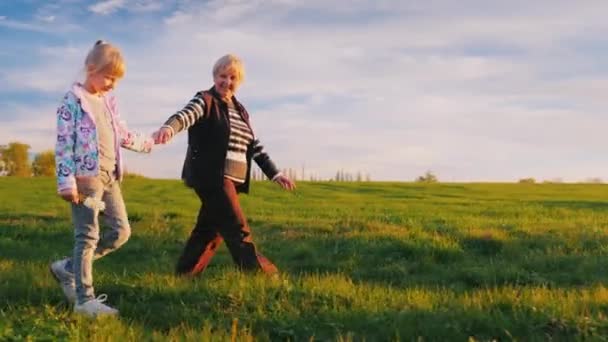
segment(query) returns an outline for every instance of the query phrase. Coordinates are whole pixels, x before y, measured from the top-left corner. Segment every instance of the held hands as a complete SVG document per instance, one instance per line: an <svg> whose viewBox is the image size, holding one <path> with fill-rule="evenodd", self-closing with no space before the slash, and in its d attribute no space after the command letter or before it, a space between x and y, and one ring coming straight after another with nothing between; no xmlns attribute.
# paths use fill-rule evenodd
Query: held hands
<svg viewBox="0 0 608 342"><path fill-rule="evenodd" d="M296 186L294 182L287 177L283 175L279 175L274 179L272 180L277 183L284 189L290 191L296 190Z"/></svg>
<svg viewBox="0 0 608 342"><path fill-rule="evenodd" d="M164 144L168 142L172 137L173 136L173 132L170 128L166 127L161 127L160 129L152 134L153 139L155 144Z"/></svg>

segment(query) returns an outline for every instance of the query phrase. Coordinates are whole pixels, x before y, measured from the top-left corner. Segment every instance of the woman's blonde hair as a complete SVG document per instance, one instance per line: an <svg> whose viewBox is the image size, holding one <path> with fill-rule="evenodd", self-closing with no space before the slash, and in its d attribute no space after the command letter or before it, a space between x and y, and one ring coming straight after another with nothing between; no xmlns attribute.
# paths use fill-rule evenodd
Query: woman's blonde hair
<svg viewBox="0 0 608 342"><path fill-rule="evenodd" d="M119 49L113 45L102 40L98 40L88 54L85 60L85 69L87 73L96 74L102 73L113 77L120 78L124 75L126 68L122 55Z"/></svg>
<svg viewBox="0 0 608 342"><path fill-rule="evenodd" d="M234 72L237 77L237 83L240 84L243 82L245 75L244 66L240 58L235 55L231 54L227 54L218 59L214 65L213 70L213 77L216 77L220 72L225 71Z"/></svg>

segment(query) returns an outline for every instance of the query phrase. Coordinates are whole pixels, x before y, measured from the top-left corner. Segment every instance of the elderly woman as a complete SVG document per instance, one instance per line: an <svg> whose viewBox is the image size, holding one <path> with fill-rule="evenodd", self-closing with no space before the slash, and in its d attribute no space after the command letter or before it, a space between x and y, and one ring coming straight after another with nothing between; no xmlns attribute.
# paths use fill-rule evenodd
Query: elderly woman
<svg viewBox="0 0 608 342"><path fill-rule="evenodd" d="M206 268L221 242L225 241L235 263L243 270L260 270L268 274L273 274L277 272L275 265L257 251L252 239L251 231L239 203L237 193L247 193L249 188L251 164L252 158L268 178L277 183L286 190L293 190L296 184L280 173L275 165L263 150L251 127L249 114L243 105L236 99L235 94L244 77L244 69L241 60L233 55L227 55L220 58L213 67L214 86L208 90L197 92L185 107L170 117L166 122L155 134L156 143L165 143L180 132L188 130L188 147L182 173L182 178L187 186L193 188L202 203L195 226L178 261L176 269L177 274L193 275L200 273Z"/></svg>

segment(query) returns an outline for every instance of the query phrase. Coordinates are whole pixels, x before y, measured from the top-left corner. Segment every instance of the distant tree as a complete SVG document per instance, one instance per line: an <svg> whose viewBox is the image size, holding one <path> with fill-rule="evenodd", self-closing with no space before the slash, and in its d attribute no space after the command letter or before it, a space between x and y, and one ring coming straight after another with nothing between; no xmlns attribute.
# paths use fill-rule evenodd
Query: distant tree
<svg viewBox="0 0 608 342"><path fill-rule="evenodd" d="M7 153L8 145L0 145L0 164L2 175L4 176L8 175L9 171L9 167L10 161L9 161Z"/></svg>
<svg viewBox="0 0 608 342"><path fill-rule="evenodd" d="M585 183L595 184L599 184L603 183L603 180L601 178L597 177L590 177L585 180Z"/></svg>
<svg viewBox="0 0 608 342"><path fill-rule="evenodd" d="M9 176L28 177L32 175L28 157L28 153L30 146L26 144L18 142L12 142L5 146L0 147L0 154L5 166L7 175Z"/></svg>
<svg viewBox="0 0 608 342"><path fill-rule="evenodd" d="M362 180L362 175L360 171L358 171L356 176L356 180L357 182L361 182Z"/></svg>
<svg viewBox="0 0 608 342"><path fill-rule="evenodd" d="M438 178L437 177L432 171L428 170L424 175L417 177L415 181L421 183L436 183L438 182Z"/></svg>
<svg viewBox="0 0 608 342"><path fill-rule="evenodd" d="M371 177L369 173L366 173L365 180L366 182L370 182L371 181Z"/></svg>
<svg viewBox="0 0 608 342"><path fill-rule="evenodd" d="M36 155L32 164L32 168L34 176L55 176L55 158L54 151L49 150L36 154Z"/></svg>
<svg viewBox="0 0 608 342"><path fill-rule="evenodd" d="M536 183L536 182L535 178L530 177L528 178L523 178L518 180L518 183L523 184L532 184Z"/></svg>

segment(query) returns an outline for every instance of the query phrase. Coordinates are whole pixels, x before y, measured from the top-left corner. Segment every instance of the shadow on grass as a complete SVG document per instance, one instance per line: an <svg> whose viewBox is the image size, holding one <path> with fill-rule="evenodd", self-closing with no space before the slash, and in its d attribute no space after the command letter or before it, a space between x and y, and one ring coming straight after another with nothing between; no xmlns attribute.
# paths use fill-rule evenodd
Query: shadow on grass
<svg viewBox="0 0 608 342"><path fill-rule="evenodd" d="M349 308L348 303L335 303L341 299L333 295L311 294L303 291L286 294L282 288L266 288L265 301L258 301L246 296L240 298L229 292L213 289L206 286L197 286L196 291L181 290L153 291L146 287L134 287L118 284L109 286L108 292L112 297L122 296L121 317L150 329L160 330L165 333L177 327L188 327L196 329L206 322L212 322L219 329L229 330L235 318L241 326L247 326L254 334L259 333L271 340L306 340L312 336L321 340L333 340L341 336L348 336L357 340L393 340L401 338L409 339L420 336L434 340L466 340L472 337L479 340L544 339L566 339L583 336L590 337L604 336L608 331L608 327L591 324L581 325L574 321L554 318L550 313L538 310L531 305L502 302L485 305L481 308L462 307L457 303L451 303L449 307L420 308L412 307L388 307L380 310L374 309L351 308L347 310L334 310L335 307ZM287 300L298 308L290 310L283 305Z"/></svg>
<svg viewBox="0 0 608 342"><path fill-rule="evenodd" d="M172 275L174 262L183 245L174 239L157 239L142 236L134 238L120 250L97 262L95 270L102 274L102 289L121 310L121 317L127 321L165 333L180 327L198 328L205 322L211 322L219 329L229 330L235 317L254 332L258 331L269 340L329 339L347 335L356 339L387 340L420 336L440 340L465 340L472 336L480 340L502 339L569 339L581 336L594 337L608 333L606 326L587 326L563 319L555 319L548 313L512 303L496 303L483 308L463 308L454 303L449 307L436 306L426 309L410 307L373 309L350 308L349 299L330 294L313 294L299 290L286 293L283 287L265 287L264 301L256 301L254 296L237 297L228 289L216 289L203 283L216 279L218 273L233 267L225 250L216 257L208 271L193 282L192 288L132 286L127 283L145 273ZM443 247L419 241L402 240L383 236L371 238L331 234L293 237L276 236L279 227L256 227L257 235L261 237L261 251L275 261L284 272L293 276L312 273L341 274L355 281L402 287L425 288L447 287L457 292L506 285L534 285L566 287L593 283L605 279L603 272L607 266L601 255L551 255L548 247L566 243L549 235L532 236L522 233L513 239L504 241L487 237L461 238L460 248ZM43 306L48 304L71 311L62 298L61 291L51 279L45 264L41 264L40 269L2 274L0 308L4 310L23 305ZM26 236L30 244L22 247L3 249L3 256L18 262L38 262L52 258L55 251L52 241L62 238L64 233L38 230ZM50 248L34 249L42 241L47 241ZM513 251L531 252L520 257L514 256ZM41 283L40 276L47 280Z"/></svg>
<svg viewBox="0 0 608 342"><path fill-rule="evenodd" d="M30 215L24 214L18 215L0 213L0 260L5 259L23 263L38 262L48 263L57 258L71 255L74 245L74 235L71 220L66 216L58 217L51 215ZM182 239L176 237L180 233L173 231L169 231L165 234L157 234L152 237L145 237L149 233L146 229L147 222L141 222L145 216L136 213L130 216L132 231L131 239L121 248L112 254L120 253L120 257L114 261L119 267L132 265L138 269L146 270L155 266L159 260L166 259L169 254L172 259L177 256L183 245ZM161 215L164 223L170 228L175 218L179 218L179 213L169 211ZM103 216L100 216L102 232L107 230Z"/></svg>
<svg viewBox="0 0 608 342"><path fill-rule="evenodd" d="M345 223L329 231L324 227L286 230L281 227L252 220L255 240L261 252L271 259L283 271L289 274L336 273L348 275L354 280L375 282L395 286L437 285L467 288L512 284L523 284L561 286L577 286L607 280L607 263L602 256L608 238L582 238L578 245L552 234L532 234L510 228L504 232L509 238L487 234L471 235L462 230L452 229L443 224L438 228L423 234L443 236L454 243L444 245L427 237L399 238L381 233L366 232L369 228L365 224ZM0 214L0 257L19 262L48 262L55 258L72 253L73 241L71 228L60 226L70 224L66 219L45 215L33 216L31 221L18 215ZM188 234L167 233L151 237L134 230L131 240L119 250L107 257L107 263L115 265L119 269L152 272L172 272ZM232 267L232 262L223 246L218 256L213 260L212 265ZM39 229L38 224L48 224L51 229ZM167 212L163 217L170 219L177 215ZM98 265L104 267L105 259Z"/></svg>
<svg viewBox="0 0 608 342"><path fill-rule="evenodd" d="M280 270L290 275L335 273L345 275L356 281L403 287L424 285L443 286L463 289L509 285L575 286L608 281L608 263L602 251L608 240L590 238L575 245L549 233L532 235L523 231L511 232L508 238L491 235L467 235L451 229L438 231L431 234L447 234L452 244L442 244L425 236L399 238L384 234L366 235L362 226L338 227L334 229L308 227L304 229L287 231L278 226L266 225L256 222L254 237L260 251L276 264ZM125 246L96 263L96 268L126 272L173 273L174 264L182 250L188 234L168 234L151 237L135 232ZM21 262L30 262L46 264L54 259L71 253L73 241L71 229L19 229L21 223L0 227L0 258ZM223 245L212 262L212 267L232 267L232 261Z"/></svg>
<svg viewBox="0 0 608 342"><path fill-rule="evenodd" d="M531 235L524 232L517 232L504 238L490 234L467 235L450 230L452 244L443 245L435 241L421 238L403 239L380 235L369 237L355 234L350 236L339 229L328 233L282 235L279 226L257 227L267 232L263 242L264 253L276 261L277 265L289 274L336 273L347 275L356 281L379 283L385 285L404 287L425 285L442 286L461 290L508 285L527 285L564 287L585 285L608 281L608 262L603 253L608 237L587 241L583 238L574 247L572 242L549 233Z"/></svg>
<svg viewBox="0 0 608 342"><path fill-rule="evenodd" d="M215 269L205 274L205 278L178 280L179 284L165 287L158 283L151 286L132 286L126 276L114 281L108 278L103 279L101 287L111 300L110 304L121 309L121 320L144 327L148 331L152 330L166 334L175 329L199 329L205 323L211 322L215 329L229 331L235 318L241 327L246 326L262 340L307 340L312 336L321 340L334 340L339 337L348 336L357 340L394 340L400 338L409 339L420 336L433 340L466 340L473 336L476 340L549 339L598 338L608 333L608 327L596 317L598 310L607 311L599 306L591 309L592 320L585 323L563 318L556 318L551 310L540 310L525 302L504 302L499 300L489 304L471 304L463 307L459 301L447 301L442 305L418 307L422 302L414 300L416 307L401 302L381 308L372 306L368 308L352 307L352 297L320 292L309 292L299 288L289 291L283 286L275 286L269 278L263 294L234 291L229 288L215 287L205 282L218 280L224 270ZM63 299L60 289L51 281L41 283L39 274L21 273L10 275L0 282L0 286L3 296L0 300L0 310L8 314L16 308L25 306L42 307L50 304L60 310L71 311L71 307ZM184 289L183 282L192 282L192 288Z"/></svg>
<svg viewBox="0 0 608 342"><path fill-rule="evenodd" d="M0 259L7 259L19 262L33 262L50 261L49 256L54 254L64 252L68 254L72 247L73 234L71 229L58 229L55 227L35 227L32 230L32 222L25 222L23 220L12 223L0 223Z"/></svg>
<svg viewBox="0 0 608 342"><path fill-rule="evenodd" d="M32 222L37 222L43 224L55 224L66 220L62 217L59 217L53 214L27 214L21 213L15 214L2 212L0 215L0 227L6 225L14 225L19 224L23 222L31 223Z"/></svg>
<svg viewBox="0 0 608 342"><path fill-rule="evenodd" d="M598 211L604 211L608 209L608 201L595 201L573 200L545 200L541 201L532 201L529 203L538 204L548 208L558 208L575 210L578 209L588 209Z"/></svg>

